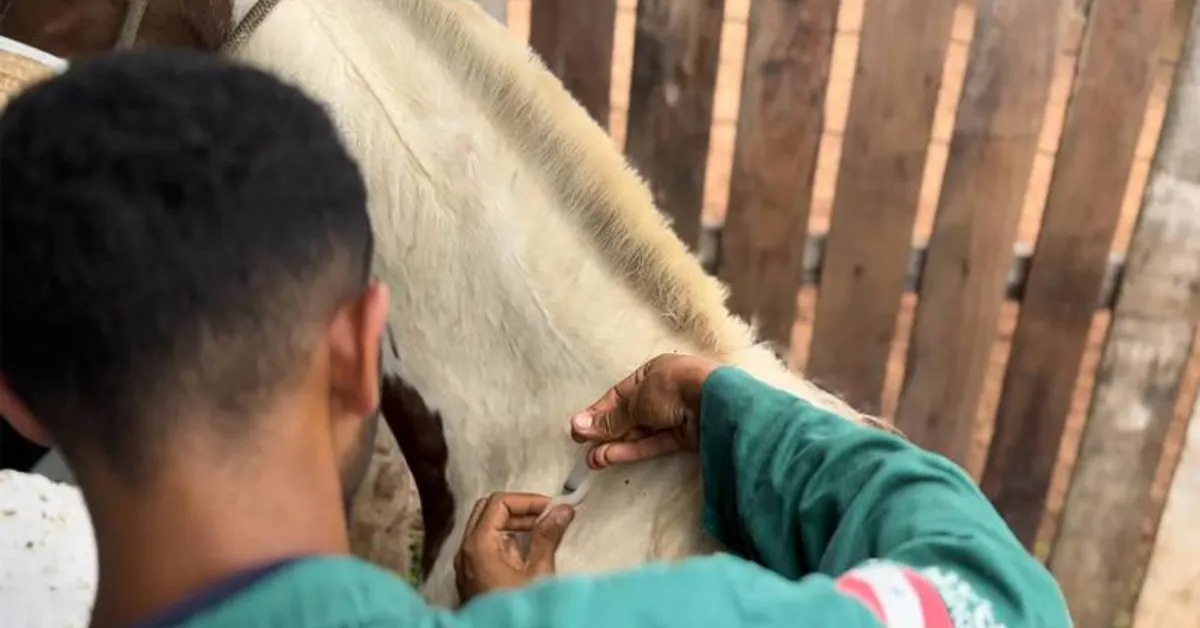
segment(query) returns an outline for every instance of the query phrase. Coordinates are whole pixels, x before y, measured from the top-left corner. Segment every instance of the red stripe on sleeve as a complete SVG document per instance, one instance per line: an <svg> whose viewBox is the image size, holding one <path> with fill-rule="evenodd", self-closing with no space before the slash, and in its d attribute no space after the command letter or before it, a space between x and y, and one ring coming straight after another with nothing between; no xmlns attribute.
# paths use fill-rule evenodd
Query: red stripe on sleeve
<svg viewBox="0 0 1200 628"><path fill-rule="evenodd" d="M835 583L835 588L864 604L880 623L886 625L886 620L882 606L871 585L867 582L851 574L849 574L838 579Z"/></svg>
<svg viewBox="0 0 1200 628"><path fill-rule="evenodd" d="M904 565L883 561L871 561L846 573L836 580L835 586L839 591L864 605L885 628L954 628L954 622L945 601L932 581L918 572Z"/></svg>
<svg viewBox="0 0 1200 628"><path fill-rule="evenodd" d="M951 616L942 597L935 587L928 579L909 568L903 568L904 575L915 591L920 601L925 628L954 628Z"/></svg>

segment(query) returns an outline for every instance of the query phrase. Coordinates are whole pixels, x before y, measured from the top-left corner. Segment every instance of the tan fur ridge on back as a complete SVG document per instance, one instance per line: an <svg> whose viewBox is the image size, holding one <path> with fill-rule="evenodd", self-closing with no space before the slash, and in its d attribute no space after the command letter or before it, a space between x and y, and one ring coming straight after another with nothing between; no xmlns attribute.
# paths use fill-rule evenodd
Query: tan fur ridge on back
<svg viewBox="0 0 1200 628"><path fill-rule="evenodd" d="M402 0L410 17L428 26L412 30L449 61L447 68L488 107L489 116L517 149L539 171L546 171L545 164L559 165L549 172L551 188L557 191L564 206L588 233L596 234L595 245L619 276L662 315L670 327L717 357L727 356L754 343L747 327L727 314L724 286L704 272L655 207L650 190L614 148L610 138L548 71L538 71L545 66L527 50L513 45L508 30L468 0Z"/></svg>

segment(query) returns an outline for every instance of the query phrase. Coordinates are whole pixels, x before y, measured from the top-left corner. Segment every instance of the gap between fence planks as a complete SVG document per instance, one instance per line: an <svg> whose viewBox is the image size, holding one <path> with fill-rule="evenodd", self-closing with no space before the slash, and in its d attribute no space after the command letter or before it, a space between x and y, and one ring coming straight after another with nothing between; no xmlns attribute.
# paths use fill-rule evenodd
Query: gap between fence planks
<svg viewBox="0 0 1200 628"><path fill-rule="evenodd" d="M1048 561L1070 602L1075 622L1081 626L1129 625L1148 556L1142 539L1146 513L1151 509L1150 493L1200 315L1200 143L1200 119L1195 112L1200 110L1200 11L1193 11L1184 52L1181 56L1158 150L1155 156L1102 359L1096 375L1097 384L1055 544Z"/></svg>
<svg viewBox="0 0 1200 628"><path fill-rule="evenodd" d="M529 44L564 85L602 127L608 128L610 106L610 91L612 76L613 41L616 10L616 0L533 0L530 18L530 31Z"/></svg>
<svg viewBox="0 0 1200 628"><path fill-rule="evenodd" d="M1160 44L1168 30L1175 0L1092 0L1088 19L1042 222L1013 339L982 484L985 492L1023 543L1031 548L1037 537L1096 304L1102 288L1109 255L1141 129L1154 79Z"/></svg>
<svg viewBox="0 0 1200 628"><path fill-rule="evenodd" d="M868 0L865 6L859 53L845 133L812 337L806 375L844 396L852 405L872 413L878 411L900 303L904 291L908 255L953 18L957 0Z"/></svg>
<svg viewBox="0 0 1200 628"><path fill-rule="evenodd" d="M507 24L507 18L508 0L477 0L477 3L491 16L502 23Z"/></svg>
<svg viewBox="0 0 1200 628"><path fill-rule="evenodd" d="M672 222L673 230L693 251L697 250L701 226L700 222L723 19L723 0L638 0L636 28L625 150L630 161L648 181L658 206Z"/></svg>
<svg viewBox="0 0 1200 628"><path fill-rule="evenodd" d="M760 338L782 349L788 347L796 315L796 299L803 277L803 249L796 244L805 241L818 149L823 130L824 102L840 0L753 0L750 6L746 55L728 207L721 238L720 277L730 289L729 305L734 312L756 324Z"/></svg>
<svg viewBox="0 0 1200 628"><path fill-rule="evenodd" d="M1047 102L1062 14L1062 3L1043 0L979 0L968 64L917 308L896 424L916 442L965 465L970 448L973 423L989 360L1018 222Z"/></svg>

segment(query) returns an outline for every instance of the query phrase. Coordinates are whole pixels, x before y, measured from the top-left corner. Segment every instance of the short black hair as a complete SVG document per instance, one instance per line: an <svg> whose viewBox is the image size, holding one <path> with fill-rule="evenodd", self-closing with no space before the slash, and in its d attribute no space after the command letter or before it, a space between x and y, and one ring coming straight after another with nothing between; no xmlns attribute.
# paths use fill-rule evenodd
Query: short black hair
<svg viewBox="0 0 1200 628"><path fill-rule="evenodd" d="M69 456L73 450L100 454L117 472L135 476L155 458L157 448L180 428L179 409L202 405L234 429L276 390L302 374L302 359L337 307L362 291L368 280L373 243L362 176L323 109L299 90L264 72L196 52L161 49L106 55L75 63L64 73L17 96L0 115L0 371Z"/></svg>

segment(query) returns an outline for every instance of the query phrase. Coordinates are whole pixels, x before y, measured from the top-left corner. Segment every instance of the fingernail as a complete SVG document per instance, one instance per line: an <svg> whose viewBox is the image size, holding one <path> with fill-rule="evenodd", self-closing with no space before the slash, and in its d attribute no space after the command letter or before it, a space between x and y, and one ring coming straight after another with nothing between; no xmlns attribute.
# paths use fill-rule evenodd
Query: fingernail
<svg viewBox="0 0 1200 628"><path fill-rule="evenodd" d="M572 424L575 429L584 431L591 430L594 422L592 416L588 413L584 412L576 415L572 418Z"/></svg>
<svg viewBox="0 0 1200 628"><path fill-rule="evenodd" d="M574 515L574 511L570 506L564 505L556 506L551 514L552 519L557 523L562 524L566 524L570 522Z"/></svg>

